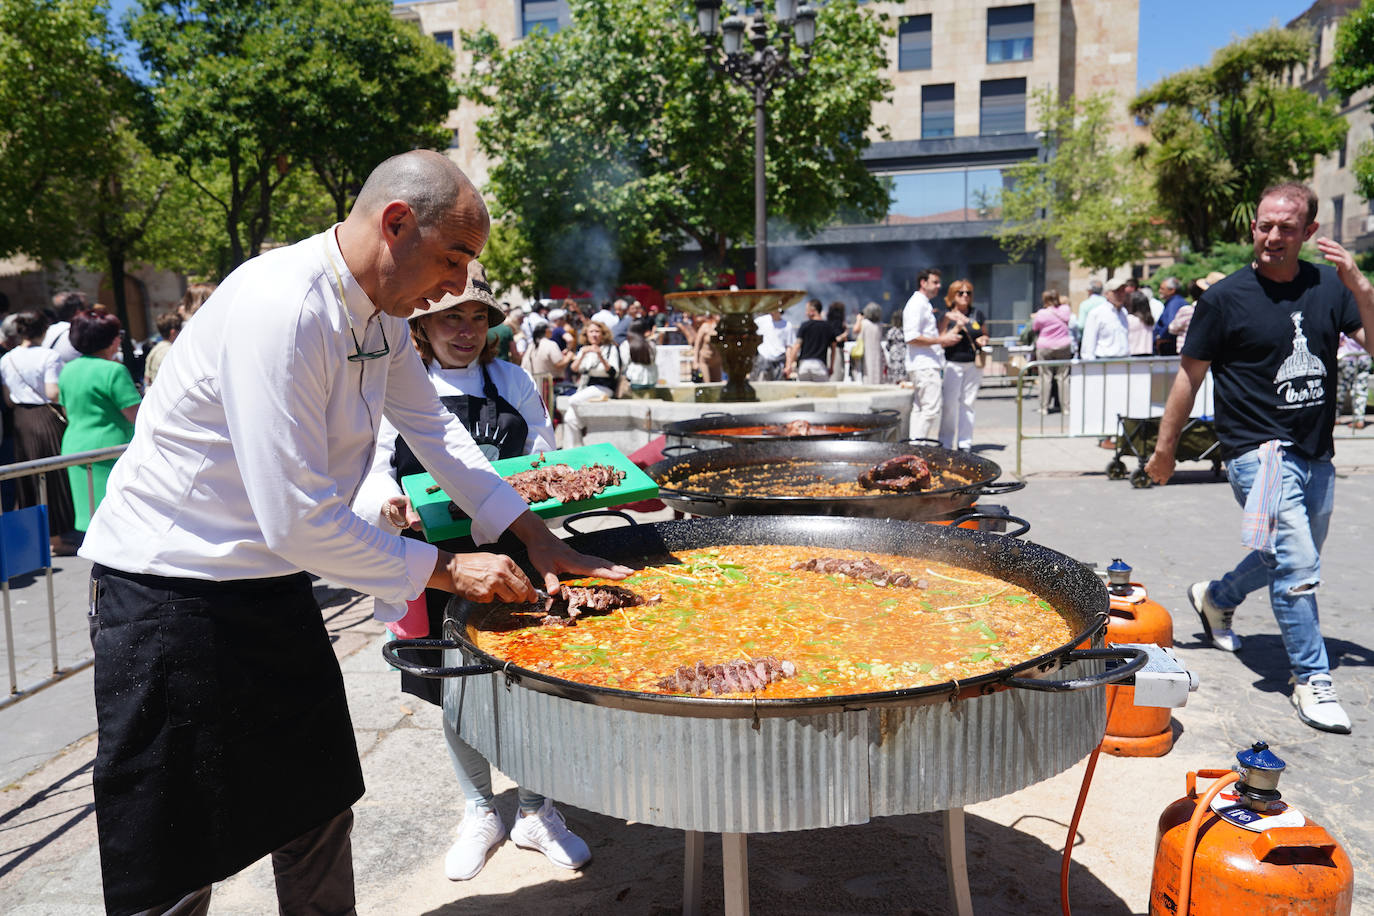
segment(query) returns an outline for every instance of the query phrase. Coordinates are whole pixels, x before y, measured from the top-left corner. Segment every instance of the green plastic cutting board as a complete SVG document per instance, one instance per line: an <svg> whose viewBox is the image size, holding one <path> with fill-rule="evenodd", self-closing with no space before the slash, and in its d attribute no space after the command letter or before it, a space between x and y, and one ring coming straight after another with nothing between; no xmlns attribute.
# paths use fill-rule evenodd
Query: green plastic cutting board
<svg viewBox="0 0 1374 916"><path fill-rule="evenodd" d="M658 496L658 488L653 480L611 444L599 443L570 449L545 452L542 466L564 463L577 469L592 464L603 464L625 471L625 478L617 485L607 488L593 498L566 504L552 499L530 506L535 513L545 518L575 513L595 508L620 505ZM471 519L452 519L448 509L450 498L444 491L426 492L437 483L429 473L405 476L400 483L421 518L423 534L432 543L470 534ZM495 460L491 465L500 475L505 476L534 468L539 455Z"/></svg>

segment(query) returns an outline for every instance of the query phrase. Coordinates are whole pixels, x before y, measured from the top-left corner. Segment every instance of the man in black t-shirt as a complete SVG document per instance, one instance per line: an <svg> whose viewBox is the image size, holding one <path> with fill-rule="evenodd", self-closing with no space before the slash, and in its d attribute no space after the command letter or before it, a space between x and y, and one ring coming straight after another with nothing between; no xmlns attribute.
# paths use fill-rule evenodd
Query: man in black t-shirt
<svg viewBox="0 0 1374 916"><path fill-rule="evenodd" d="M1251 549L1236 567L1217 580L1195 582L1188 595L1213 646L1237 652L1241 640L1230 630L1234 611L1248 594L1266 585L1293 672L1293 703L1302 722L1323 730L1348 734L1351 722L1337 699L1318 622L1316 592L1321 580L1320 555L1332 509L1334 482L1332 430L1336 413L1336 351L1342 331L1364 346L1364 324L1374 322L1374 289L1341 245L1324 237L1316 245L1330 265L1313 265L1298 258L1302 244L1316 232L1316 196L1304 185L1286 184L1267 189L1261 196L1252 228L1256 261L1208 288L1197 303L1147 472L1160 485L1172 476L1177 440L1209 366L1214 380L1216 429L1234 493L1244 507L1242 541Z"/></svg>
<svg viewBox="0 0 1374 916"><path fill-rule="evenodd" d="M798 366L797 380L815 382L828 380L835 346L835 335L831 325L821 319L822 307L820 300L812 299L807 304L807 318L798 329L796 342L789 360Z"/></svg>

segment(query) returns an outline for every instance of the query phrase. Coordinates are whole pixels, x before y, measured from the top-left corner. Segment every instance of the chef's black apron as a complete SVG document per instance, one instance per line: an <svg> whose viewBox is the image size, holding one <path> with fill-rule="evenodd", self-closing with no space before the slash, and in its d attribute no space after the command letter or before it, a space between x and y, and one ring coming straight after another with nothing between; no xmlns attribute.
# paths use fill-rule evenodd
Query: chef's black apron
<svg viewBox="0 0 1374 916"><path fill-rule="evenodd" d="M219 582L126 573L96 565L92 571L92 632L99 739L93 779L106 910L113 916L137 912L227 877L344 811L363 795L364 785L340 670L307 575Z"/></svg>
<svg viewBox="0 0 1374 916"><path fill-rule="evenodd" d="M523 456L529 425L516 408L498 393L486 365L482 363L483 396L441 396L442 404L460 420L489 460ZM456 553L467 553L479 551L524 555L524 544L507 532L493 545L477 546L471 537L454 538L437 544L441 549ZM443 680L422 678L401 672L402 691L441 706ZM429 623L429 637L436 638L441 634L445 609L452 594L441 590L426 589L425 594ZM397 482L406 476L423 473L425 469L402 437L398 436L393 457L393 466ZM422 538L419 532L409 530L402 532L404 536Z"/></svg>

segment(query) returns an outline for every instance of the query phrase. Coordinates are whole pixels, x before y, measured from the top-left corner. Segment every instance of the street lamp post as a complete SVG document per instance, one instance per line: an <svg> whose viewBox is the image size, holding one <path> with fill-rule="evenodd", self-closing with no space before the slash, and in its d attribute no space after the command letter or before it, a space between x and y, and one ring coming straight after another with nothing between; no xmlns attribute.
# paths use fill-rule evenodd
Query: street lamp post
<svg viewBox="0 0 1374 916"><path fill-rule="evenodd" d="M699 33L706 41L705 49L709 65L753 93L755 114L755 209L756 289L768 286L767 255L765 141L766 135L766 104L776 86L807 74L816 32L816 11L806 2L798 6L797 0L775 0L776 28L771 38L762 3L758 4L751 24L735 13L720 23L721 0L696 0ZM801 53L798 65L792 65L791 46L795 42ZM747 27L752 51L743 46ZM723 57L717 52L716 38L719 32Z"/></svg>

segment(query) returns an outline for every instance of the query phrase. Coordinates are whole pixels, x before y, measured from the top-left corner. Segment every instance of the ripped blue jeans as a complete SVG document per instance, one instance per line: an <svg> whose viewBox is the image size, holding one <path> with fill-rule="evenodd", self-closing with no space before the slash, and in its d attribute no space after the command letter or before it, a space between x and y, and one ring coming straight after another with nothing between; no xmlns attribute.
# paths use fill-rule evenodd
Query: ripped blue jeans
<svg viewBox="0 0 1374 916"><path fill-rule="evenodd" d="M1273 554L1251 550L1231 572L1210 583L1209 597L1220 608L1238 607L1249 593L1268 586L1271 604L1295 676L1303 683L1313 674L1329 672L1328 660L1320 630L1316 590L1321 581L1320 552L1328 530L1333 505L1334 467L1330 461L1311 461L1284 451L1282 471L1282 486ZM1259 467L1258 450L1253 450L1228 461L1228 476L1236 499L1243 507Z"/></svg>

